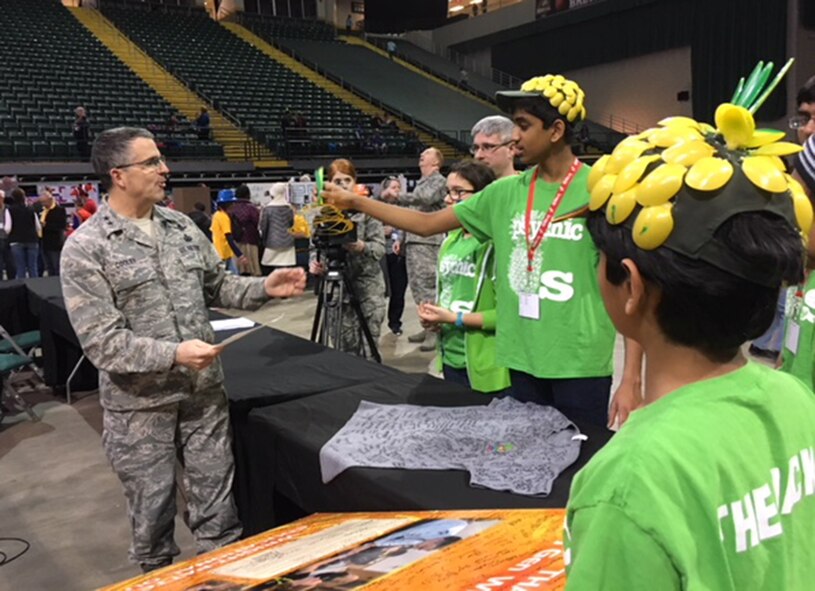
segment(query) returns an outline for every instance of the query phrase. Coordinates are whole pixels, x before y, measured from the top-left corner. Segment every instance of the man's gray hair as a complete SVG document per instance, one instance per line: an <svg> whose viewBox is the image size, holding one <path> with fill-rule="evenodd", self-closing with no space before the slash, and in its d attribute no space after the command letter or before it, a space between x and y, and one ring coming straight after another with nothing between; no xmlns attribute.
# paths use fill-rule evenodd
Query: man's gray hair
<svg viewBox="0 0 815 591"><path fill-rule="evenodd" d="M146 129L131 127L120 127L106 130L94 139L91 156L91 161L94 171L101 181L103 188L108 189L111 184L110 170L114 168L128 164L127 159L129 155L131 143L138 138L154 140L154 135Z"/></svg>
<svg viewBox="0 0 815 591"><path fill-rule="evenodd" d="M514 124L509 118L501 115L494 115L485 117L476 123L473 127L471 133L472 138L481 133L487 136L498 135L501 142L506 142L512 139Z"/></svg>

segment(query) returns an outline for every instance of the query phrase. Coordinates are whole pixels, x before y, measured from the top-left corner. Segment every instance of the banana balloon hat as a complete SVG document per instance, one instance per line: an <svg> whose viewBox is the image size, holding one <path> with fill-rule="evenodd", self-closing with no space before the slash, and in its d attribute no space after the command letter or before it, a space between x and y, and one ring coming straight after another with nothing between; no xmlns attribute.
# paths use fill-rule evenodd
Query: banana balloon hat
<svg viewBox="0 0 815 591"><path fill-rule="evenodd" d="M511 112L514 103L519 99L535 98L544 100L570 123L575 123L586 119L586 110L584 105L585 93L574 81L565 78L561 75L548 74L544 76L535 77L523 83L519 91L501 91L496 94L496 101L499 107L506 112Z"/></svg>
<svg viewBox="0 0 815 591"><path fill-rule="evenodd" d="M686 117L669 117L659 122L659 126L623 140L610 155L602 156L593 167L588 180L591 195L589 207L592 211L604 209L607 223L631 228L635 245L644 250L652 250L663 246L690 258L700 260L754 283L775 287L779 281L754 268L750 261L722 247L715 237L718 228L732 216L746 212L764 212L784 218L807 239L813 219L812 206L801 185L787 173L781 157L800 152L801 145L781 141L785 132L756 128L753 115L791 66L791 59L771 83L767 84L774 65L760 62L747 80L742 79L730 103L720 104L715 113L715 127Z"/></svg>

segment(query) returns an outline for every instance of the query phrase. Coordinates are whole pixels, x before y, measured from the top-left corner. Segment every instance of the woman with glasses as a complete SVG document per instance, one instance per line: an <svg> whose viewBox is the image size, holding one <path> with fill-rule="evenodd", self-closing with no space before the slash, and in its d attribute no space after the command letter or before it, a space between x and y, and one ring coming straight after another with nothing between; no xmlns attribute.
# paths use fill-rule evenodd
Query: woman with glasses
<svg viewBox="0 0 815 591"><path fill-rule="evenodd" d="M511 386L508 369L496 366L495 345L496 308L495 303L493 243L489 242L482 243L463 229L456 229L447 236L440 249L438 264L438 304L424 303L420 305L418 312L424 328L440 331L438 359L445 379L485 393L497 393ZM446 205L450 207L482 190L496 178L491 168L469 159L453 165L447 179Z"/></svg>

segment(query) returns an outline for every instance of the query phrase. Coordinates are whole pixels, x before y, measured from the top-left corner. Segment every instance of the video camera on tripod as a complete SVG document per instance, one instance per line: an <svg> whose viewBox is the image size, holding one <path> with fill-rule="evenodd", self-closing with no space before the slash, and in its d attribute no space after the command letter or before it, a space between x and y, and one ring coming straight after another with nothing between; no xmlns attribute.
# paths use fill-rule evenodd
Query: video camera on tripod
<svg viewBox="0 0 815 591"><path fill-rule="evenodd" d="M319 260L325 260L329 270L343 266L348 252L343 246L357 241L357 232L356 225L347 212L340 212L333 208L323 208L319 214L314 217L312 224L312 243L317 251Z"/></svg>
<svg viewBox="0 0 815 591"><path fill-rule="evenodd" d="M343 314L350 313L356 317L370 356L381 364L381 358L375 341L363 313L351 281L346 272L345 264L348 252L344 246L357 241L357 227L347 212L342 212L333 207L328 206L322 208L312 221L312 242L317 251L318 259L325 262L325 272L322 276L317 290L318 302L312 327L311 340L338 349L342 340ZM347 303L351 310L343 309Z"/></svg>

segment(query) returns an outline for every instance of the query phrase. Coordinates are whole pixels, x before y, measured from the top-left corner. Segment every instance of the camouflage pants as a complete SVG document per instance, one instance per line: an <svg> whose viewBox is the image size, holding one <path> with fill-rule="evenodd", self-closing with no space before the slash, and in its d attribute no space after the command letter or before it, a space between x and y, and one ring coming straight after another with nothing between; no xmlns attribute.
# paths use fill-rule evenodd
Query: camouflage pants
<svg viewBox="0 0 815 591"><path fill-rule="evenodd" d="M372 358L372 354L365 338L356 313L350 303L344 303L342 307L342 318L339 350L367 358ZM385 314L385 298L382 292L374 294L357 294L362 312L375 343L378 343L381 332L381 327Z"/></svg>
<svg viewBox="0 0 815 591"><path fill-rule="evenodd" d="M438 253L439 253L439 245L407 243L406 248L406 262L409 285L416 305L429 301L436 302L436 277Z"/></svg>
<svg viewBox="0 0 815 591"><path fill-rule="evenodd" d="M132 533L130 559L148 570L169 564L179 551L174 539L176 507L176 487L175 476L176 458L180 459L184 469L183 485L187 494L189 514L187 523L196 540L196 549L200 554L238 540L242 531L232 496L234 469L227 403L224 391L220 390L197 392L188 400L151 409L130 411L104 411L102 440L107 456L124 487Z"/></svg>

